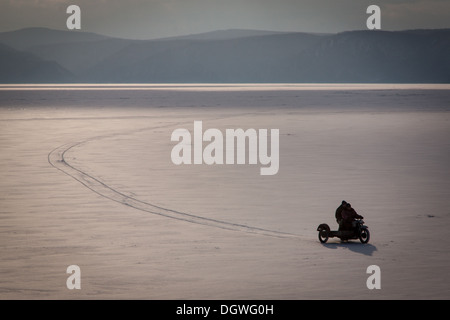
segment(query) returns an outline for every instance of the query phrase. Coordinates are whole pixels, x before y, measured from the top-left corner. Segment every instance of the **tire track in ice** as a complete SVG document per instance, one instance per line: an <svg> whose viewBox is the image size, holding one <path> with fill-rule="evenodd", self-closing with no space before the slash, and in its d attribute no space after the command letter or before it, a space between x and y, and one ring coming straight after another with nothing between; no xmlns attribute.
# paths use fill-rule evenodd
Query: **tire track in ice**
<svg viewBox="0 0 450 320"><path fill-rule="evenodd" d="M65 158L65 154L73 148L95 140L100 140L104 138L150 130L171 127L178 125L190 123L186 121L181 123L151 127L130 131L123 133L108 134L94 137L81 141L64 144L52 150L48 155L48 160L49 164L79 182L92 191L103 197L121 204L146 212L166 217L202 225L224 229L281 238L301 238L298 235L240 224L204 217L163 207L131 197L113 188L92 175L70 164Z"/></svg>

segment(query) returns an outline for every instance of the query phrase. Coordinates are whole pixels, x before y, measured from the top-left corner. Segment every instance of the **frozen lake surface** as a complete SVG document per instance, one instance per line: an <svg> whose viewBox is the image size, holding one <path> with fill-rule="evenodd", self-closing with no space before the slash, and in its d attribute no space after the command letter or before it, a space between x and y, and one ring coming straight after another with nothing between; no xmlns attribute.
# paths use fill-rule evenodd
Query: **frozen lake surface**
<svg viewBox="0 0 450 320"><path fill-rule="evenodd" d="M447 239L450 222L450 85L297 85L293 84L251 85L172 85L2 85L0 89L0 298L67 299L139 298L148 299L449 299L450 248ZM274 176L260 176L260 165L173 165L170 156L174 144L169 138L176 128L185 128L192 131L195 120L202 120L204 129L280 129L280 171ZM318 242L316 228L321 223L327 223L335 230L334 211L343 199L349 201L363 217L371 232L371 242L364 246L355 240L345 244L331 238L325 246ZM81 267L82 290L67 290L66 267L75 264ZM366 268L377 264L381 269L381 290L368 290Z"/></svg>

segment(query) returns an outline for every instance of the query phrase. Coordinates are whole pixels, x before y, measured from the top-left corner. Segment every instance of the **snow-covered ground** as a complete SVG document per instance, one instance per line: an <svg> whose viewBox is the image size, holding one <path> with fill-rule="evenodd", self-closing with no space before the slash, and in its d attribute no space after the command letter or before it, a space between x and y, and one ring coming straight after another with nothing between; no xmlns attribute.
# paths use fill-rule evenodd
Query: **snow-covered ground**
<svg viewBox="0 0 450 320"><path fill-rule="evenodd" d="M163 299L449 299L450 230L450 87L431 88L390 86L261 86L178 86L86 88L45 88L3 87L0 97L0 298L73 299L127 298ZM204 129L280 129L279 172L272 176L260 176L260 165L173 165L170 155L175 143L169 138L176 128L185 128L192 132L195 120L202 120ZM326 244L318 243L316 227L325 222L335 229L334 211L343 199L349 201L363 217L371 232L371 241L364 245L355 240L344 244L333 238ZM68 290L66 267L76 264L81 268L81 290ZM381 270L381 290L369 290L366 285L369 265L378 265Z"/></svg>

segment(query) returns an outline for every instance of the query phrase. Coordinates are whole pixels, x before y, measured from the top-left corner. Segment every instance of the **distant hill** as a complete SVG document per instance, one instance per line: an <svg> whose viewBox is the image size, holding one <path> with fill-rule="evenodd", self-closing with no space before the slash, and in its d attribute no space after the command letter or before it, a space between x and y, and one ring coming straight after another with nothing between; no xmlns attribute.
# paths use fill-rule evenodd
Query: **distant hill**
<svg viewBox="0 0 450 320"><path fill-rule="evenodd" d="M0 83L52 83L69 82L74 81L74 77L70 72L63 68L53 61L46 61L31 54L30 53L18 51L12 48L2 44L0 44Z"/></svg>
<svg viewBox="0 0 450 320"><path fill-rule="evenodd" d="M49 61L53 61L52 68L59 67L63 76L65 69L71 76L69 81L111 83L209 82L297 82L408 83L450 83L450 29L435 30L379 31L354 31L335 34L314 34L294 32L278 32L251 30L223 30L200 34L152 40L131 40L106 37L90 33L33 28L0 34L0 42L39 59L50 68ZM5 59L14 59L11 55L5 55ZM1 70L2 79L8 78Z"/></svg>
<svg viewBox="0 0 450 320"><path fill-rule="evenodd" d="M390 32L384 31L358 31L346 32L323 38L317 45L310 48L297 56L295 60L302 63L301 67L296 69L299 78L315 82L341 82L420 83L450 82L450 30Z"/></svg>
<svg viewBox="0 0 450 320"><path fill-rule="evenodd" d="M285 61L292 61L298 52L302 52L319 41L320 37L307 34L295 33L293 34L284 34L233 38L224 40L188 40L184 39L176 40L145 41L134 43L115 53L97 65L93 67L90 74L86 75L88 80L96 82L106 78L113 82L272 82L284 81L283 76L286 72L285 67Z"/></svg>
<svg viewBox="0 0 450 320"><path fill-rule="evenodd" d="M71 72L79 78L81 79L83 75L87 73L96 65L115 53L123 49L135 41L131 40L115 39L103 39L98 41L72 42L57 43L36 45L28 48L27 51L41 58L54 61Z"/></svg>

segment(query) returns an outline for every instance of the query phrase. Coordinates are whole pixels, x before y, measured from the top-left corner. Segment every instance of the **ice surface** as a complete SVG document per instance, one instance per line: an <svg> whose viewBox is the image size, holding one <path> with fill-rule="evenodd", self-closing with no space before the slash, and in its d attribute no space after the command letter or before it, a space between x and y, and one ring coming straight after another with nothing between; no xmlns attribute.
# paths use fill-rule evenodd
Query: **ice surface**
<svg viewBox="0 0 450 320"><path fill-rule="evenodd" d="M368 299L449 299L450 252L446 238L450 225L450 88L425 88L332 87L310 90L290 85L288 90L267 86L252 90L245 86L234 85L222 89L216 86L171 88L87 90L66 88L62 90L0 90L0 298L34 298L255 299L363 298ZM260 165L174 165L170 158L172 131L178 128L193 129L193 120L202 120L204 128L276 128L280 130L280 171L274 176L259 176ZM317 239L316 225L324 222L335 228L334 210L345 198L364 218L371 232L371 241L367 246L357 242L341 243L333 238L323 246ZM67 290L65 269L72 264L80 265L82 290ZM382 290L368 290L366 268L373 263L381 267Z"/></svg>

